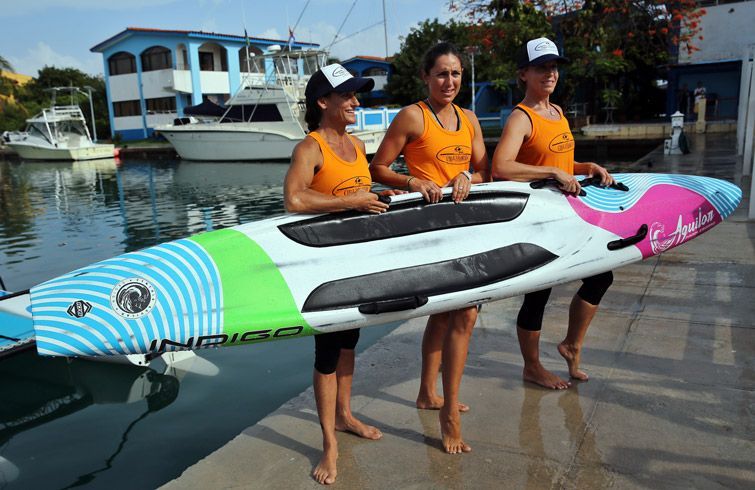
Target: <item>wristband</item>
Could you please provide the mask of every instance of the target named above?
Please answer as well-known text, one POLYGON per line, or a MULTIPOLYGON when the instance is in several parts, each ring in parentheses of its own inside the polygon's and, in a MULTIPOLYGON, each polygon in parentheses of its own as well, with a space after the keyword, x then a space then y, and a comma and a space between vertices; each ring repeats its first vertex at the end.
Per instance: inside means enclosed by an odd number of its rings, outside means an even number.
POLYGON ((471 183, 472 178, 472 174, 468 171, 464 170, 466 171, 462 171, 461 174, 463 174, 470 182, 471 183))
POLYGON ((416 178, 413 176, 409 177, 409 178, 406 183, 406 187, 408 191, 411 191, 410 186, 410 182, 416 178))

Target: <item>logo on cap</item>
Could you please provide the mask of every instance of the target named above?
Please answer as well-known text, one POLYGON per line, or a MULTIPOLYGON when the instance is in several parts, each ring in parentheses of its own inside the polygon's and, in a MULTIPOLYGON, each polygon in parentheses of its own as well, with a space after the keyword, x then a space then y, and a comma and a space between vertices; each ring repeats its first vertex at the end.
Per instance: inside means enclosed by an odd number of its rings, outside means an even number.
POLYGON ((551 50, 553 45, 554 44, 549 41, 545 41, 537 45, 534 49, 536 51, 551 50))

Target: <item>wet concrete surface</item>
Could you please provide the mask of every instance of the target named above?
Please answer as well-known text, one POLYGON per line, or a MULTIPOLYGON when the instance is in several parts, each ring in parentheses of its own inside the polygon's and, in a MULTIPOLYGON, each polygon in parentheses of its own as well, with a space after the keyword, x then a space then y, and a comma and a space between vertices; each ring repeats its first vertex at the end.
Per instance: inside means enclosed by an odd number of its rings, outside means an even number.
MULTIPOLYGON (((385 436, 378 442, 338 433, 340 456, 337 488, 528 488, 596 489, 601 488, 755 488, 755 433, 753 429, 755 328, 755 222, 746 221, 747 202, 743 202, 733 216, 713 231, 662 255, 615 271, 615 280, 591 326, 583 353, 583 367, 592 378, 564 391, 549 391, 521 381, 522 362, 516 339, 515 320, 521 298, 513 298, 484 305, 473 335, 460 398, 473 408, 462 416, 464 436, 474 451, 461 455, 446 455, 441 449, 437 413, 414 408, 420 369, 420 344, 425 318, 408 321, 358 357, 354 385, 353 410, 363 421, 380 427, 385 436)), ((300 489, 320 487, 309 475, 320 456, 321 438, 311 387, 164 486, 169 489, 239 488, 300 489)), ((733 181, 747 191, 749 184, 736 160, 734 135, 692 137, 693 154, 666 158, 657 151, 638 162, 636 170, 710 175, 733 181)), ((580 284, 571 283, 554 289, 545 318, 541 344, 542 364, 562 376, 567 376, 566 366, 555 347, 565 334, 569 301, 580 284)))

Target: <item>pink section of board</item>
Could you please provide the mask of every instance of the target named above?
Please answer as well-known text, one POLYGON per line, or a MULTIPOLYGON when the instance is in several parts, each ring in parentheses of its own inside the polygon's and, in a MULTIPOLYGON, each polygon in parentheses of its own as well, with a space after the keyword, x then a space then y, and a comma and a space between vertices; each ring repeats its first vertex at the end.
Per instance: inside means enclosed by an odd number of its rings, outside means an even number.
POLYGON ((614 213, 595 210, 587 205, 579 198, 569 197, 567 200, 578 215, 587 222, 616 234, 624 238, 635 235, 642 224, 647 224, 649 229, 646 237, 635 246, 639 248, 644 258, 655 255, 686 242, 710 229, 722 221, 722 217, 709 201, 694 191, 673 185, 665 184, 657 184, 650 189, 629 209, 614 213))

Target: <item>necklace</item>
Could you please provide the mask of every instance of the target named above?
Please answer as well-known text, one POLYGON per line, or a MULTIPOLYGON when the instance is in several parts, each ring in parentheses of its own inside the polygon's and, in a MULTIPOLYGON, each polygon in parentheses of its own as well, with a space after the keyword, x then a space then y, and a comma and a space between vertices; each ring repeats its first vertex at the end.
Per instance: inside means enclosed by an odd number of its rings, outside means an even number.
MULTIPOLYGON (((429 97, 424 101, 427 106, 428 106, 435 117, 438 123, 441 127, 441 128, 446 129, 445 127, 440 120, 437 114, 433 108, 429 101, 429 97)), ((452 106, 453 109, 456 116, 456 130, 457 132, 460 128, 460 119, 459 115, 454 106, 452 106)))
POLYGON ((557 112, 549 102, 548 105, 548 110, 550 115, 554 117, 558 117, 559 115, 558 110, 557 112))

